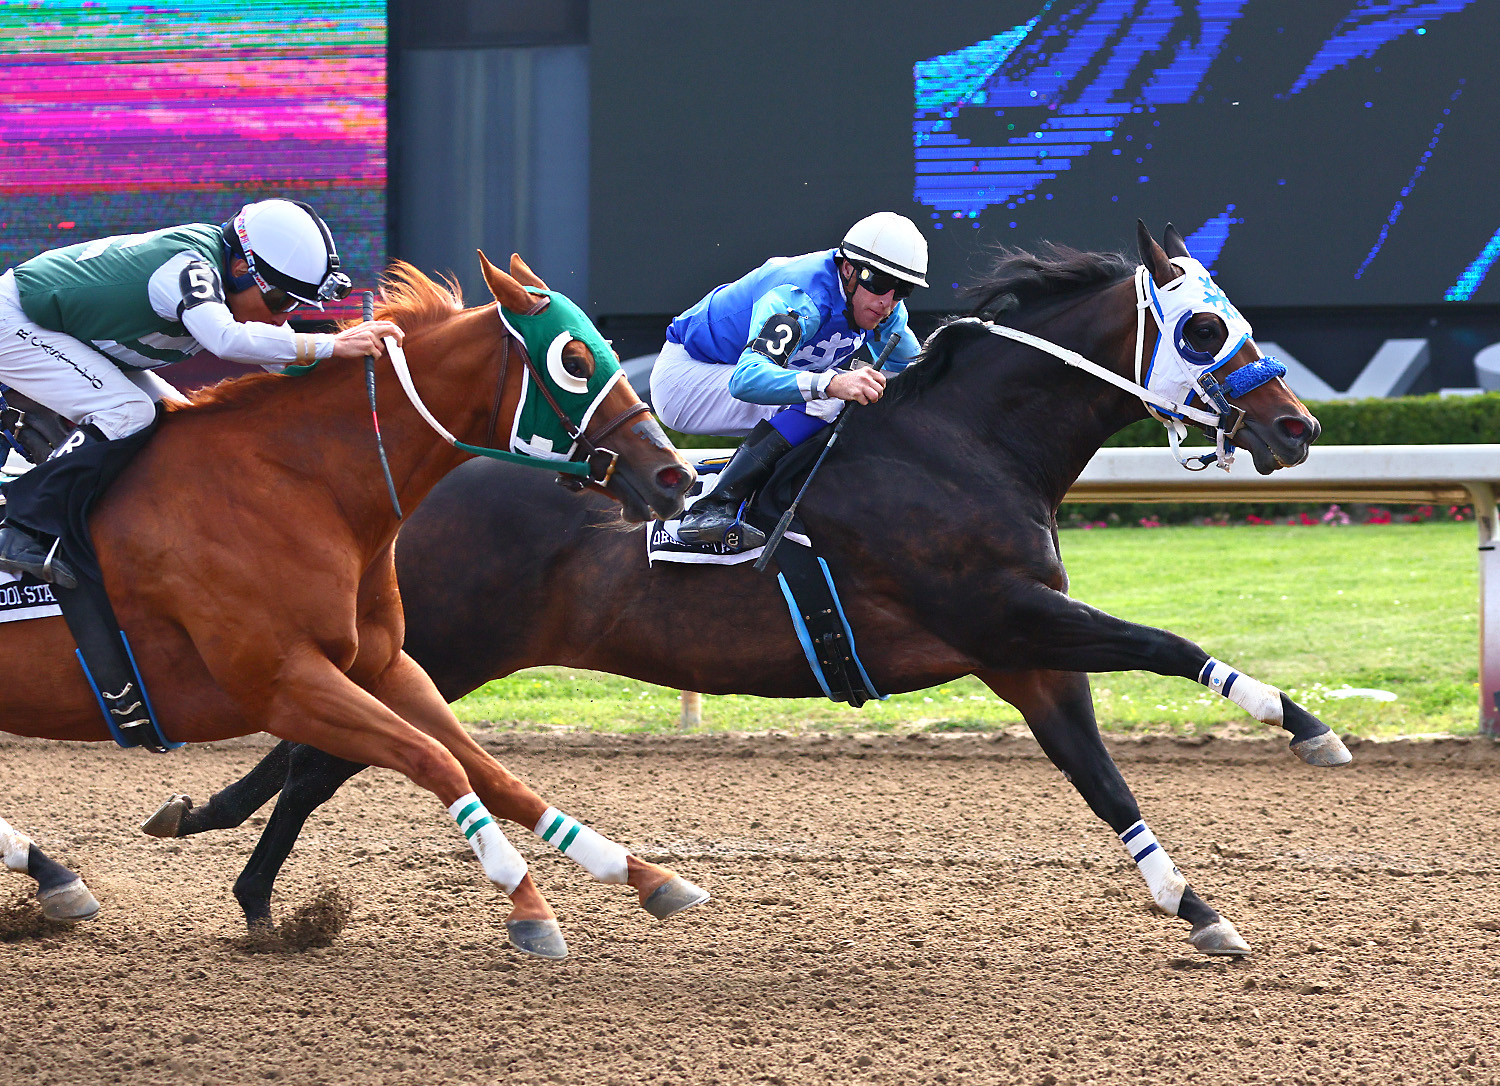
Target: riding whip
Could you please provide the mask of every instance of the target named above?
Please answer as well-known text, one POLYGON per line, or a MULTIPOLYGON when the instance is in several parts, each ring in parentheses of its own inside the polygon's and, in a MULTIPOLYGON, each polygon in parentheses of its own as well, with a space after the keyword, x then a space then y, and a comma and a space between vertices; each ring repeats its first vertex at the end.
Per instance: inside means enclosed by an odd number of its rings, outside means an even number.
MULTIPOLYGON (((396 517, 400 521, 403 515, 389 466, 380 430, 376 405, 376 388, 374 368, 374 355, 365 354, 365 371, 367 388, 380 462, 396 517)), ((362 304, 362 316, 365 323, 373 321, 374 305, 373 291, 363 291, 362 304)))
MULTIPOLYGON (((801 501, 822 463, 837 440, 850 412, 846 409, 835 422, 832 433, 797 494, 767 538, 761 555, 755 560, 754 567, 757 572, 764 572, 774 552, 784 536, 801 501)), ((873 368, 881 372, 900 336, 893 331, 873 368)))

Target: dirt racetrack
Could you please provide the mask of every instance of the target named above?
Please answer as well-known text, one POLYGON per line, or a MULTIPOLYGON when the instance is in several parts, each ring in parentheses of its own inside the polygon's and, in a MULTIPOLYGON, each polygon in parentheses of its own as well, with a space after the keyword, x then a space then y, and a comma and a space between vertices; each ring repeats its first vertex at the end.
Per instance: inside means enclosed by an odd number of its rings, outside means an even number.
MULTIPOLYGON (((495 734, 487 744, 552 802, 701 883, 715 900, 666 924, 651 920, 625 888, 598 885, 528 833, 511 832, 562 920, 573 954, 562 964, 522 958, 505 944, 504 904, 435 800, 389 772, 355 779, 312 821, 281 882, 279 916, 331 883, 353 898, 352 918, 330 949, 250 953, 229 889, 262 823, 169 843, 138 835, 134 826, 175 788, 201 799, 248 767, 266 748, 260 738, 155 756, 87 746, 0 739, 0 813, 83 873, 104 905, 93 924, 0 941, 0 1083, 640 1083, 1500 1083, 1500 745, 1489 740, 1355 745, 1353 768, 1312 771, 1270 741, 1120 742, 1114 750, 1150 824, 1194 886, 1239 927, 1255 954, 1238 963, 1200 958, 1184 941, 1187 925, 1149 912, 1146 888, 1112 835, 1025 738, 559 737, 495 734)), ((0 874, 0 901, 17 899, 30 882, 0 874)))

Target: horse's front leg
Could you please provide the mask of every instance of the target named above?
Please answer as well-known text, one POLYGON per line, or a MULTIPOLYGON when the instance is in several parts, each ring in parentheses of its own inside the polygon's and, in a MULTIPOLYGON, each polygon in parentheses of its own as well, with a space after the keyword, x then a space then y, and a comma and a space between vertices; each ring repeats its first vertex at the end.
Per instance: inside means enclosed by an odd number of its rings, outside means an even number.
POLYGON ((1019 709, 1047 756, 1063 772, 1095 814, 1115 831, 1145 880, 1158 907, 1191 923, 1190 941, 1198 950, 1211 955, 1244 955, 1251 950, 1233 926, 1194 891, 1146 825, 1133 796, 1103 744, 1094 716, 1088 678, 1086 674, 1051 670, 1007 673, 976 673, 996 694, 1019 709))
MULTIPOLYGON (((350 762, 370 764, 396 770, 438 797, 465 835, 489 879, 511 899, 514 909, 507 926, 550 923, 555 930, 555 916, 532 882, 524 860, 507 839, 477 796, 461 764, 443 745, 408 722, 343 674, 325 654, 307 649, 286 653, 270 684, 261 677, 241 695, 247 709, 265 721, 264 729, 279 737, 307 743, 350 762)), ((540 956, 561 957, 567 951, 560 938, 555 943, 539 942, 525 949, 540 956)))
POLYGON ((1306 763, 1324 768, 1347 764, 1353 758, 1338 736, 1325 724, 1278 689, 1215 660, 1193 642, 1167 631, 1124 621, 1039 584, 1028 584, 1016 594, 1007 616, 1008 629, 1026 632, 1012 635, 998 645, 998 660, 1019 666, 1090 673, 1139 669, 1194 680, 1238 705, 1261 722, 1283 728, 1291 734, 1290 748, 1306 763))
POLYGON ((636 890, 642 907, 660 920, 707 901, 708 893, 669 869, 637 858, 621 846, 549 804, 484 751, 460 724, 428 676, 404 651, 371 688, 385 704, 445 745, 461 763, 479 795, 491 812, 526 827, 603 882, 628 884, 636 890))
POLYGON ((95 918, 101 906, 78 875, 49 857, 26 835, 0 819, 0 861, 8 870, 30 876, 37 884, 36 896, 45 917, 53 921, 76 922, 95 918))

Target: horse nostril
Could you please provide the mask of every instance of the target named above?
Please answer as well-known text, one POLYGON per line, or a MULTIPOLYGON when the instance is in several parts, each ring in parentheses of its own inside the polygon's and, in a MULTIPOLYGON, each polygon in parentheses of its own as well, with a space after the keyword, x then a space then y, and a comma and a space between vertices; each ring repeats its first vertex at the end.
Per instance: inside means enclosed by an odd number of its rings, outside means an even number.
POLYGON ((1285 437, 1293 441, 1301 441, 1307 433, 1308 428, 1302 420, 1294 417, 1285 417, 1278 420, 1276 425, 1285 437))
POLYGON ((673 465, 660 469, 656 476, 659 486, 666 492, 674 492, 683 485, 686 479, 686 473, 680 468, 673 465))

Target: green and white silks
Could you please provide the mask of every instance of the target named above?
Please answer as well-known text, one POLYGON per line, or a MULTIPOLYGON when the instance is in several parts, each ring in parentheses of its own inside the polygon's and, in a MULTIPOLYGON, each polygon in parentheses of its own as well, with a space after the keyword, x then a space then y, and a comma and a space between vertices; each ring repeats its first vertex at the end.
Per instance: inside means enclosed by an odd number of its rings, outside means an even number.
MULTIPOLYGON (((596 409, 623 373, 614 352, 587 317, 569 298, 556 292, 527 287, 528 292, 551 300, 543 311, 534 315, 520 314, 501 306, 498 313, 508 329, 521 341, 551 395, 580 432, 586 430, 596 409), (594 358, 594 371, 587 380, 571 375, 562 364, 562 350, 571 339, 583 342, 594 358)), ((566 461, 574 454, 574 441, 539 390, 530 370, 524 371, 521 398, 513 423, 509 441, 509 451, 551 461, 566 461)))

